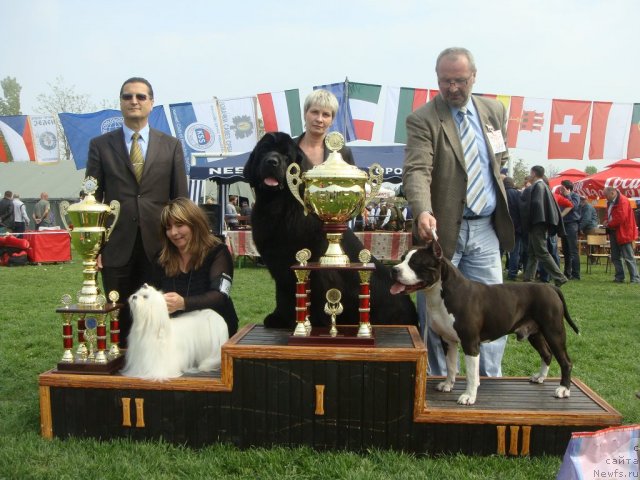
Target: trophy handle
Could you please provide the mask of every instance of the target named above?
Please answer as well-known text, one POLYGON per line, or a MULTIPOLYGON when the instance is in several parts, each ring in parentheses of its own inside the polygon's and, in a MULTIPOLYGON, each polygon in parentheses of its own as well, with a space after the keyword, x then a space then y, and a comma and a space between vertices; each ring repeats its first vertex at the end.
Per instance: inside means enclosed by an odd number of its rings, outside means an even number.
POLYGON ((69 229, 66 218, 67 212, 70 205, 68 201, 65 200, 59 203, 59 209, 61 220, 66 230, 70 230, 69 229))
POLYGON ((110 214, 114 216, 113 221, 110 227, 106 229, 105 241, 108 241, 111 233, 116 223, 117 223, 120 212, 120 203, 116 200, 112 200, 110 204, 110 214))
POLYGON ((287 169, 286 176, 288 186, 295 199, 303 206, 304 210, 304 214, 307 215, 308 213, 306 206, 300 195, 299 191, 299 187, 302 182, 300 176, 301 169, 299 165, 293 162, 287 169))
POLYGON ((369 168, 369 179, 368 183, 370 186, 370 190, 369 195, 366 196, 364 204, 366 206, 377 194, 382 184, 383 178, 383 168, 377 163, 373 163, 369 168))

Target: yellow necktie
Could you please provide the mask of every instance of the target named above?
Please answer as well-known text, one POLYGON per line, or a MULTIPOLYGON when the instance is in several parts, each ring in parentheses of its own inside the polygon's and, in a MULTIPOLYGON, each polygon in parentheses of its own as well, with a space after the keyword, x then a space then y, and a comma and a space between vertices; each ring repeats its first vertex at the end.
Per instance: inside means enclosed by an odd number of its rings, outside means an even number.
POLYGON ((132 136, 132 143, 130 153, 130 157, 134 170, 135 176, 139 184, 141 181, 142 175, 144 167, 144 158, 141 147, 138 142, 140 135, 137 131, 132 136))

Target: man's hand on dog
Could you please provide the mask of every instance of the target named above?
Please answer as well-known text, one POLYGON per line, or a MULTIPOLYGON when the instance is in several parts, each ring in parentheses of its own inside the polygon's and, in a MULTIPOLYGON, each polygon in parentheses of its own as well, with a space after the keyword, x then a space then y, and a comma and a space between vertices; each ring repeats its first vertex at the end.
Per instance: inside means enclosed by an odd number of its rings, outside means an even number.
POLYGON ((424 211, 419 215, 418 220, 418 226, 417 230, 419 237, 427 243, 433 240, 437 240, 437 236, 436 232, 437 222, 434 216, 430 212, 424 211))
POLYGON ((174 312, 184 310, 185 306, 184 298, 178 294, 174 292, 164 293, 164 298, 166 302, 169 314, 173 314, 174 312))

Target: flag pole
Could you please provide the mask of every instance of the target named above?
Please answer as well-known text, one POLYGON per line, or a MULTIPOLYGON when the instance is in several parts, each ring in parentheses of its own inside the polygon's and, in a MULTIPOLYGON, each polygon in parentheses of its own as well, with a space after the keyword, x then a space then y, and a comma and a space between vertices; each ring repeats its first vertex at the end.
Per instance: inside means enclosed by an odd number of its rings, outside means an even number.
POLYGON ((348 120, 349 96, 349 82, 348 77, 345 77, 344 86, 344 107, 342 115, 343 115, 343 127, 344 131, 342 133, 346 142, 349 141, 348 134, 348 128, 347 124, 348 120))

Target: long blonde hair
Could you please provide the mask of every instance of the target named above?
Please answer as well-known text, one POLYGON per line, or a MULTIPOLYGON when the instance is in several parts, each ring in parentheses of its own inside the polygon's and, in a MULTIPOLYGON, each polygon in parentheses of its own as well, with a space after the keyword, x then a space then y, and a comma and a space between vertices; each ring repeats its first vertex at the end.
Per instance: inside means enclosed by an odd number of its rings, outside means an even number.
POLYGON ((160 218, 163 246, 159 258, 159 263, 164 269, 167 276, 177 276, 180 272, 180 252, 167 236, 166 231, 171 224, 186 225, 191 229, 192 234, 191 239, 185 248, 191 256, 190 264, 186 266, 189 270, 201 267, 211 248, 222 242, 210 232, 208 221, 203 211, 193 202, 189 199, 181 197, 169 202, 162 210, 160 218))

